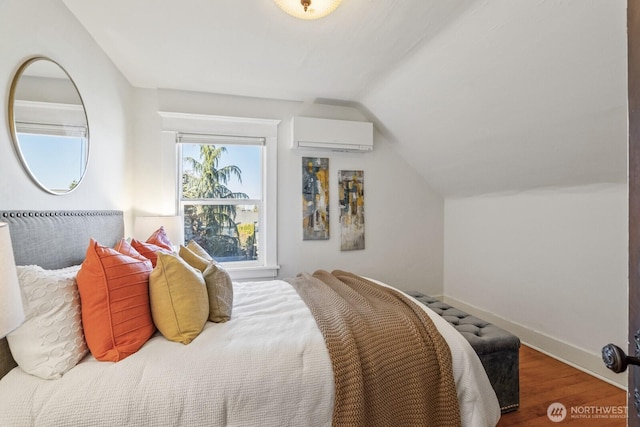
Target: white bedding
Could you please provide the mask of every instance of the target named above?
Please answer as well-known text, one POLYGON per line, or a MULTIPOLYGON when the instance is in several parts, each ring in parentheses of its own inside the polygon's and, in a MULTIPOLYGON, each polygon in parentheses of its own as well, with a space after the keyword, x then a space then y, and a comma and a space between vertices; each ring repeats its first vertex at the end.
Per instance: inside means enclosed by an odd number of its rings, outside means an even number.
MULTIPOLYGON (((135 354, 117 363, 95 361, 90 355, 58 380, 42 380, 15 368, 0 381, 0 426, 103 426, 173 425, 192 426, 331 426, 334 390, 331 363, 321 334, 311 314, 294 289, 287 282, 275 281, 234 283, 234 307, 231 321, 220 324, 208 322, 203 332, 189 345, 171 342, 157 334, 135 354)), ((464 426, 494 426, 501 415, 498 402, 479 360, 467 341, 446 321, 425 307, 452 350, 454 373, 464 426)))

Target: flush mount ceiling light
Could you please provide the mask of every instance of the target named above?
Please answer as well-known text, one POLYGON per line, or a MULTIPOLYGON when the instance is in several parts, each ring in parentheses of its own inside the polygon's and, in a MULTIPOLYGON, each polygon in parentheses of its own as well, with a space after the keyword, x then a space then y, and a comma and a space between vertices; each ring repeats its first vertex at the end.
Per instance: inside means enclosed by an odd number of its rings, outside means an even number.
POLYGON ((297 18, 306 20, 310 20, 322 18, 333 12, 340 4, 342 0, 274 0, 277 5, 288 14, 297 18))

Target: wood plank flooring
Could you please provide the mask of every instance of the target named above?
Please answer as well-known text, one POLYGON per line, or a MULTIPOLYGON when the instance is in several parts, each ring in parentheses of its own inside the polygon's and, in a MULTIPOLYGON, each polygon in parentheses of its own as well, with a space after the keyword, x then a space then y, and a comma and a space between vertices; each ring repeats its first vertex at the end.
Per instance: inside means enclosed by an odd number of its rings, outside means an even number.
POLYGON ((559 426, 569 423, 573 426, 621 427, 626 426, 626 418, 618 418, 608 414, 614 411, 626 411, 626 395, 625 391, 526 346, 521 346, 520 355, 520 409, 515 412, 504 414, 498 423, 498 427, 515 426, 559 426), (550 405, 557 402, 563 404, 567 412, 566 418, 560 422, 552 422, 547 415, 547 410, 550 405), (600 412, 599 416, 593 412, 600 412))

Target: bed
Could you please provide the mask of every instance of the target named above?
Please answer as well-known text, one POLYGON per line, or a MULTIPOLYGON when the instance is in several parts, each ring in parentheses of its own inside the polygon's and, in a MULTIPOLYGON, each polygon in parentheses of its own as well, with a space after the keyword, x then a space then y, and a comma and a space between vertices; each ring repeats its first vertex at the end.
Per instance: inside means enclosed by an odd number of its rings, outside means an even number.
MULTIPOLYGON (((222 323, 207 322, 198 336, 187 345, 170 341, 157 332, 135 353, 117 362, 97 361, 90 352, 58 379, 44 379, 27 373, 14 361, 6 339, 0 340, 0 426, 161 425, 208 426, 317 426, 357 425, 346 418, 336 419, 337 409, 345 397, 352 398, 339 381, 333 353, 342 349, 330 345, 322 327, 296 283, 301 276, 288 281, 278 280, 233 283, 233 314, 230 321, 222 323)), ((9 223, 17 266, 35 265, 51 270, 78 266, 83 262, 90 238, 112 247, 124 237, 123 213, 119 211, 0 211, 0 221, 9 223)), ((420 311, 419 315, 430 318, 449 350, 455 397, 444 402, 450 416, 432 423, 436 425, 494 426, 501 415, 498 401, 478 357, 467 341, 445 320, 422 305, 416 304, 420 311)), ((359 403, 360 425, 380 424, 375 408, 359 403)), ((376 380, 383 396, 392 396, 397 378, 381 375, 376 380)), ((373 281, 379 288, 376 292, 398 293, 386 284, 373 281)), ((423 411, 421 401, 410 403, 409 412, 423 411)))

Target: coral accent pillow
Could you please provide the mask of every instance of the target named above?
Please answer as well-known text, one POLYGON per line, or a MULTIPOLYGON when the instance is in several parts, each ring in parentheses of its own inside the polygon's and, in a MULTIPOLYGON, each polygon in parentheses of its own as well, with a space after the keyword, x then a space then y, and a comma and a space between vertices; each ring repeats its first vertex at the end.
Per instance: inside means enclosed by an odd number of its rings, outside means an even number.
POLYGON ((150 261, 149 259, 143 256, 125 239, 121 239, 114 248, 117 252, 131 257, 143 261, 150 261))
POLYGON ((17 266, 17 271, 26 317, 24 322, 15 330, 6 337, 12 354, 19 366, 27 373, 45 379, 54 379, 59 378, 78 363, 88 352, 82 329, 80 299, 76 282, 76 275, 81 266, 75 266, 57 270, 46 270, 38 266, 17 266))
POLYGON ((210 261, 206 259, 199 256, 189 249, 182 245, 181 244, 178 252, 179 256, 191 266, 197 269, 202 272, 206 269, 210 262, 210 261))
POLYGON ((152 335, 155 331, 150 309, 148 285, 152 266, 148 260, 143 261, 121 253, 115 250, 98 244, 95 240, 91 239, 85 259, 77 276, 77 282, 81 300, 82 316, 85 338, 90 351, 97 360, 108 361, 119 361, 136 352, 152 335))
POLYGON ((131 242, 131 246, 141 255, 151 261, 153 267, 156 267, 157 255, 158 252, 171 253, 172 251, 160 246, 151 243, 143 242, 132 238, 131 242))
POLYGON ((157 264, 150 276, 149 288, 152 316, 159 331, 169 340, 185 344, 189 343, 200 334, 207 320, 209 313, 209 303, 206 285, 201 272, 189 265, 177 255, 158 252, 157 264))
POLYGON ((159 226, 161 227, 155 231, 146 241, 146 243, 150 243, 163 248, 171 252, 173 251, 173 245, 167 235, 165 230, 163 226, 159 226))
POLYGON ((187 245, 186 248, 190 250, 197 255, 206 260, 211 261, 215 261, 198 243, 193 240, 190 240, 187 245))
POLYGON ((213 322, 227 322, 231 317, 233 302, 233 285, 229 274, 218 264, 211 262, 203 273, 207 289, 209 304, 209 319, 213 322))

